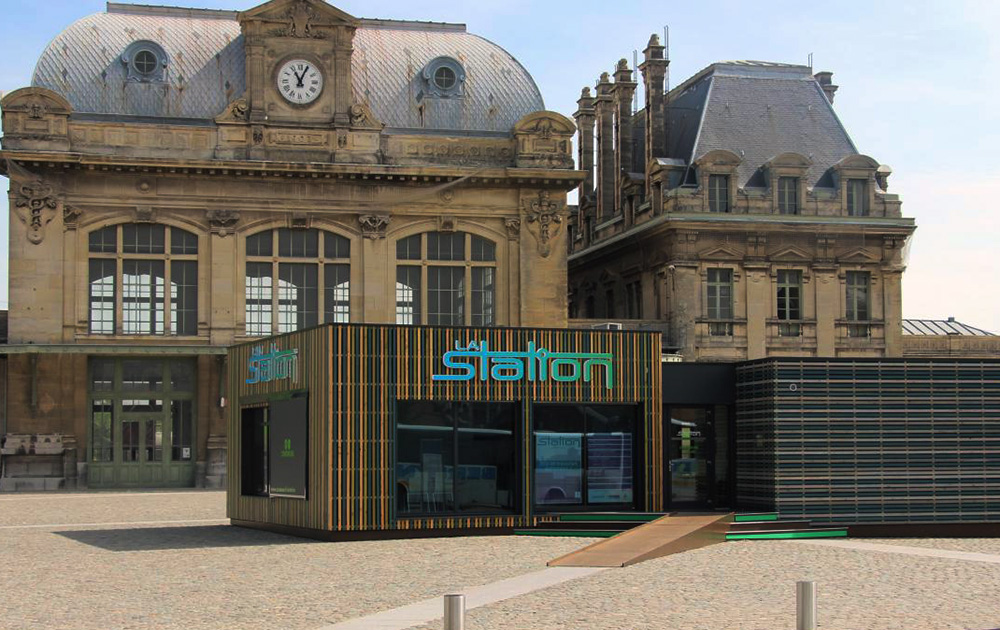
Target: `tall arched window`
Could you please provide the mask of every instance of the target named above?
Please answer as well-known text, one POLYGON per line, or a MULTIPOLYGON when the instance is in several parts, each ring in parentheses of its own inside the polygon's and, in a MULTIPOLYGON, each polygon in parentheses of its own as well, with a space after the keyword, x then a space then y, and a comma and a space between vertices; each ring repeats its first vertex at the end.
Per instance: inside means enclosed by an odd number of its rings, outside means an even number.
POLYGON ((324 323, 345 323, 350 321, 350 241, 343 236, 315 229, 281 229, 258 232, 246 238, 245 318, 247 336, 261 336, 290 332, 324 323))
POLYGON ((496 247, 494 242, 478 236, 462 232, 427 232, 401 239, 397 243, 396 322, 401 324, 458 325, 491 326, 496 324, 495 300, 496 286, 496 247))
POLYGON ((89 330, 92 334, 159 335, 197 335, 198 274, 197 268, 198 240, 196 235, 179 228, 156 224, 120 224, 99 229, 89 233, 89 330))

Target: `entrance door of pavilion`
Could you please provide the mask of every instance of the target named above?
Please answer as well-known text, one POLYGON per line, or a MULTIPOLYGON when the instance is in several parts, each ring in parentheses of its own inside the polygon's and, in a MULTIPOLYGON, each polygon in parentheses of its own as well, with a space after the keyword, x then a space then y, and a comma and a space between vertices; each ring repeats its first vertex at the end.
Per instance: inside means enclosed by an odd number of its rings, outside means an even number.
POLYGON ((88 487, 188 487, 194 484, 195 468, 194 437, 194 362, 189 360, 161 360, 93 358, 90 363, 90 390, 91 410, 88 455, 88 487))

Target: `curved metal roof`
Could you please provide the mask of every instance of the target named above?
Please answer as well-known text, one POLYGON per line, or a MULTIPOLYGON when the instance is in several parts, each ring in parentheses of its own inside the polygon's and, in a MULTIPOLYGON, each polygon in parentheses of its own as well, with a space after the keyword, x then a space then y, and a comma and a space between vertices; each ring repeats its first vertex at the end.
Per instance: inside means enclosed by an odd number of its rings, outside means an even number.
MULTIPOLYGON (((170 118, 214 118, 245 91, 244 45, 235 13, 174 9, 143 12, 140 6, 118 11, 111 5, 108 12, 81 18, 54 38, 38 61, 31 85, 51 89, 67 98, 76 112, 170 118), (137 40, 150 40, 162 46, 169 58, 163 83, 141 83, 127 80, 127 70, 120 57, 127 47, 137 40)), ((482 131, 509 131, 522 116, 545 108, 540 93, 529 73, 509 53, 490 41, 466 32, 464 26, 428 23, 362 20, 354 41, 353 70, 355 97, 368 102, 374 114, 389 127, 482 131), (466 78, 462 98, 439 98, 426 94, 421 73, 428 62, 442 55, 457 59, 465 68, 466 78)))

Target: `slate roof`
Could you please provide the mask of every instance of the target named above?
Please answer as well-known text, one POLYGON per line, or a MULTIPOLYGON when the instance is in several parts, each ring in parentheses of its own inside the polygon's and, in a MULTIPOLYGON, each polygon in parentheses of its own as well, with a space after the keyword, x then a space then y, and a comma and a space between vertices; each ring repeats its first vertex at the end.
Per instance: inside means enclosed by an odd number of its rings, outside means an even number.
POLYGON ((712 150, 724 149, 743 157, 738 172, 738 186, 747 186, 760 167, 770 159, 786 152, 798 153, 812 159, 814 164, 807 173, 806 184, 811 187, 825 184, 827 170, 845 157, 858 152, 822 90, 806 66, 762 62, 741 61, 715 63, 673 89, 668 97, 667 126, 667 157, 683 159, 689 164, 712 150))
MULTIPOLYGON (((108 11, 80 19, 55 37, 38 61, 31 85, 51 89, 67 98, 76 112, 154 117, 213 119, 245 91, 244 44, 235 12, 108 4, 108 11), (126 69, 119 57, 136 40, 150 40, 162 46, 169 58, 165 83, 126 82, 126 69)), ((374 20, 362 20, 354 39, 353 71, 355 98, 368 101, 374 114, 389 127, 420 127, 417 106, 424 104, 424 126, 435 130, 507 131, 524 115, 545 108, 539 89, 525 68, 505 50, 484 38, 468 33, 464 25, 374 20), (441 55, 459 59, 467 74, 464 99, 427 99, 420 89, 419 75, 428 62, 441 55)))
POLYGON ((997 336, 993 333, 958 322, 951 318, 945 320, 911 319, 903 319, 903 335, 910 335, 929 336, 950 335, 997 336))

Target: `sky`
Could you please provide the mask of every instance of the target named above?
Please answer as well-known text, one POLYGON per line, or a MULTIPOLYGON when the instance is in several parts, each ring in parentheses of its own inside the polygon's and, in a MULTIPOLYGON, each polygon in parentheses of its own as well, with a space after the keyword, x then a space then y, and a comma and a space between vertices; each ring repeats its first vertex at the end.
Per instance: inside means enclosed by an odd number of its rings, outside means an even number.
MULTIPOLYGON (((746 59, 805 64, 812 53, 814 71, 830 70, 839 89, 834 107, 859 150, 893 169, 888 192, 901 195, 903 216, 916 218, 918 228, 910 244, 908 264, 903 283, 903 315, 907 318, 943 319, 952 316, 964 323, 1000 333, 1000 256, 996 255, 1000 216, 1000 80, 985 71, 1000 67, 999 3, 992 0, 908 1, 842 0, 834 5, 784 1, 702 0, 694 3, 624 0, 618 2, 510 0, 459 3, 452 0, 384 0, 378 3, 344 0, 331 3, 356 17, 457 22, 504 47, 530 71, 539 86, 548 109, 572 116, 582 87, 593 86, 601 72, 611 72, 616 61, 642 51, 651 36, 669 26, 670 83, 674 86, 715 61, 746 59)), ((35 62, 50 40, 74 20, 104 10, 105 2, 96 0, 0 0, 0 93, 29 85, 35 62)), ((165 0, 163 4, 239 10, 255 7, 255 0, 165 0)), ((7 303, 7 222, 0 220, 0 307, 7 303)))

